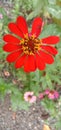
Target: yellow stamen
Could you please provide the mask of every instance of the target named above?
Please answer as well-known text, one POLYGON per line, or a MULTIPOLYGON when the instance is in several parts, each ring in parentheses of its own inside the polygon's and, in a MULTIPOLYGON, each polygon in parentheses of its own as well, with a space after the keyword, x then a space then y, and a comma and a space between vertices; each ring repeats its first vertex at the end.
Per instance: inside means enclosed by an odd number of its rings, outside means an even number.
POLYGON ((25 44, 23 43, 25 42, 23 38, 20 43, 23 44, 25 44))
POLYGON ((31 37, 33 38, 31 39, 36 39, 34 38, 36 37, 34 33, 31 37))
POLYGON ((27 32, 25 35, 24 33, 24 38, 28 39, 29 38, 27 32))

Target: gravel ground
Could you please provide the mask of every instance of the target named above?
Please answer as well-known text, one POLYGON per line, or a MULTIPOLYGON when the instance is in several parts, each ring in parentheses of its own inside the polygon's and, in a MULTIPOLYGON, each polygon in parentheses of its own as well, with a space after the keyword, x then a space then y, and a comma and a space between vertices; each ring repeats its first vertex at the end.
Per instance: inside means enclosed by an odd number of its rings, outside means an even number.
MULTIPOLYGON (((44 109, 43 109, 39 103, 34 104, 28 111, 20 110, 16 111, 16 113, 12 111, 10 103, 10 100, 8 94, 5 98, 5 99, 3 103, 1 101, 0 104, 0 130, 43 130, 44 120, 43 119, 44 117, 42 117, 43 113, 46 115, 48 115, 44 109)), ((45 117, 47 118, 49 117, 47 116, 45 117)))
MULTIPOLYGON (((15 112, 11 109, 10 96, 8 95, 6 95, 4 102, 1 102, 0 100, 0 130, 46 130, 42 128, 44 128, 44 124, 47 124, 45 123, 47 118, 48 122, 49 125, 50 129, 51 130, 57 130, 55 129, 54 128, 54 124, 56 123, 56 119, 52 119, 46 111, 40 104, 40 102, 36 102, 38 103, 32 105, 28 111, 22 110, 18 110, 15 112)), ((60 128, 59 130, 61 130, 60 128)))

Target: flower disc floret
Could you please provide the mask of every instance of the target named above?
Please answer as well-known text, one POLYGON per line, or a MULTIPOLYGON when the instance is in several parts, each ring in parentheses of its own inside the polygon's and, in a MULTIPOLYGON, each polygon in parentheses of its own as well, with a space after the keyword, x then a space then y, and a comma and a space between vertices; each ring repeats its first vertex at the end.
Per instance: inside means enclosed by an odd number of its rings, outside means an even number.
POLYGON ((23 49, 24 54, 33 55, 39 50, 40 50, 41 44, 41 40, 38 39, 38 37, 37 39, 35 35, 30 36, 29 37, 27 33, 24 37, 24 39, 22 39, 20 43, 22 47, 22 51, 23 49))

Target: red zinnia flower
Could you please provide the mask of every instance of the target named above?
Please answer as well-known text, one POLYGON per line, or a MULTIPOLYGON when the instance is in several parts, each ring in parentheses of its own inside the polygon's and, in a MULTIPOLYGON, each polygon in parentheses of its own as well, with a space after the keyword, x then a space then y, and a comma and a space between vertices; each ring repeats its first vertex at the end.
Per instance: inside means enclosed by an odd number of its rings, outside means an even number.
POLYGON ((57 50, 52 46, 51 45, 57 44, 59 41, 59 37, 57 36, 51 36, 41 39, 37 38, 42 30, 43 26, 43 22, 41 18, 39 17, 35 18, 32 25, 32 29, 30 33, 28 33, 28 29, 26 21, 22 16, 19 16, 17 19, 16 23, 9 23, 8 27, 12 33, 13 33, 19 36, 20 37, 15 37, 14 35, 10 34, 6 34, 3 38, 3 39, 6 43, 3 47, 4 51, 10 52, 10 53, 7 57, 7 61, 11 63, 11 62, 15 62, 15 68, 21 68, 22 66, 24 67, 24 71, 27 72, 35 71, 38 67, 39 70, 43 70, 45 69, 45 65, 48 64, 52 64, 54 62, 54 58, 53 56, 57 54, 57 50))

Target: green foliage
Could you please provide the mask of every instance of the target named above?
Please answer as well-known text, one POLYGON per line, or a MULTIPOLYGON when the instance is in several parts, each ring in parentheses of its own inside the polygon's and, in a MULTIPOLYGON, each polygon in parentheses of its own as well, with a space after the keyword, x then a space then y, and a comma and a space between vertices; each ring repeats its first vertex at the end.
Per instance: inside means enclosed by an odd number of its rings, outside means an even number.
POLYGON ((0 98, 2 98, 3 99, 6 94, 6 93, 11 92, 10 87, 11 89, 11 84, 9 85, 10 84, 6 85, 8 84, 1 78, 0 79, 0 98))
POLYGON ((0 79, 0 100, 4 100, 4 96, 5 98, 6 94, 9 94, 11 96, 11 100, 12 108, 15 112, 17 109, 23 109, 27 110, 29 108, 30 104, 25 102, 23 98, 23 95, 19 89, 11 83, 7 82, 7 84, 1 77, 0 79))
POLYGON ((28 1, 23 0, 19 1, 21 0, 14 0, 13 2, 14 6, 12 10, 13 16, 14 14, 14 19, 19 15, 27 16, 27 13, 31 11, 33 7, 33 5, 32 0, 26 0, 28 1))
POLYGON ((30 104, 29 103, 24 101, 21 93, 19 92, 16 93, 11 95, 11 98, 12 108, 15 112, 17 109, 20 109, 25 110, 23 109, 28 110, 30 106, 30 104))
POLYGON ((60 7, 56 5, 51 5, 53 6, 49 5, 49 7, 47 7, 48 12, 54 17, 58 19, 61 19, 61 7, 60 7))
POLYGON ((52 35, 56 35, 61 36, 61 27, 57 26, 59 25, 53 24, 48 24, 50 25, 45 25, 43 29, 41 35, 40 33, 40 38, 46 37, 52 35))
POLYGON ((59 23, 61 24, 61 8, 61 1, 57 0, 59 1, 55 0, 42 0, 44 1, 40 0, 36 0, 36 1, 33 0, 33 10, 28 16, 27 18, 28 20, 33 18, 34 17, 39 16, 37 15, 42 15, 48 18, 51 17, 49 15, 51 15, 54 19, 55 17, 55 22, 57 23, 57 19, 58 21, 59 19, 60 21, 59 21, 58 22, 59 23), (47 11, 48 12, 48 16, 47 13, 47 11))
MULTIPOLYGON (((10 20, 10 18, 8 17, 4 8, 0 7, 0 12, 3 16, 2 20, 1 18, 0 21, 0 28, 1 26, 0 30, 1 28, 4 29, 4 28, 8 23, 10 20), (3 25, 4 25, 4 26, 3 27, 3 25)), ((3 31, 3 30, 2 29, 2 31, 3 31)))
POLYGON ((49 115, 50 113, 52 117, 53 115, 53 119, 56 115, 57 111, 56 107, 56 103, 53 103, 55 102, 46 98, 42 101, 41 100, 41 105, 42 103, 43 107, 45 107, 47 112, 49 112, 49 115))
MULTIPOLYGON (((51 88, 55 86, 56 84, 57 83, 61 85, 61 78, 60 77, 61 73, 60 69, 61 71, 61 57, 60 59, 61 53, 61 41, 57 46, 59 54, 58 52, 58 54, 55 59, 55 60, 54 64, 53 64, 49 66, 47 65, 45 72, 46 72, 46 76, 42 77, 40 80, 42 83, 43 88, 47 87, 51 87, 51 88), (52 82, 53 80, 55 84, 53 86, 52 82)), ((46 37, 52 35, 59 35, 61 38, 61 29, 58 25, 54 24, 49 24, 51 25, 46 25, 43 30, 40 36, 40 38, 46 37)))
POLYGON ((47 0, 42 0, 44 1, 40 0, 36 0, 36 1, 33 0, 33 7, 33 11, 28 15, 27 20, 32 19, 32 18, 37 16, 41 14, 42 14, 44 9, 47 4, 47 0))

